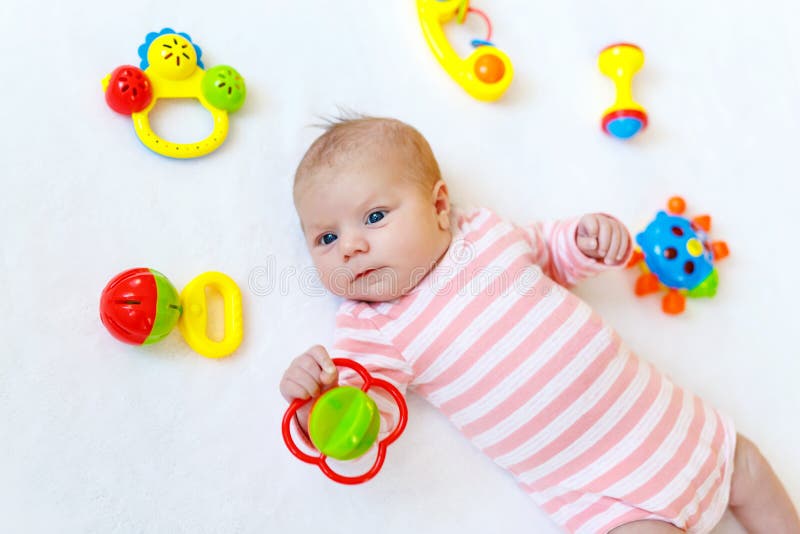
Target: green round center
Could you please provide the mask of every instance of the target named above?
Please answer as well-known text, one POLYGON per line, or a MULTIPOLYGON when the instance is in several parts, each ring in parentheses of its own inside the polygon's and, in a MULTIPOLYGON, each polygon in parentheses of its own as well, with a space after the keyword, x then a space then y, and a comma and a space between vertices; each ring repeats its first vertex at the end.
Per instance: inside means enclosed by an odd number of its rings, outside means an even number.
POLYGON ((338 460, 350 460, 358 457, 367 452, 376 440, 380 422, 379 413, 375 402, 365 393, 359 389, 351 386, 342 386, 330 390, 321 396, 314 405, 309 418, 309 435, 316 448, 325 455, 338 460))

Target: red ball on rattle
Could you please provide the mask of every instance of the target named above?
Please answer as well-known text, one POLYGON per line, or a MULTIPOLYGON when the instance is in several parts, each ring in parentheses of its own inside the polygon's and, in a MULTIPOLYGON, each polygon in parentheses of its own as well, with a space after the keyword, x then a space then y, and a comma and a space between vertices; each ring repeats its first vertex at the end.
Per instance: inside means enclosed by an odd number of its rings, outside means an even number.
POLYGON ((105 93, 106 102, 114 111, 126 115, 144 110, 152 102, 153 92, 150 80, 142 70, 134 66, 124 65, 115 69, 107 78, 107 87, 105 93))
POLYGON ((145 268, 134 268, 123 272, 113 278, 106 286, 101 294, 100 307, 100 317, 103 324, 112 336, 125 343, 140 345, 157 342, 167 336, 177 323, 181 313, 181 307, 178 292, 165 276, 156 270, 145 268))

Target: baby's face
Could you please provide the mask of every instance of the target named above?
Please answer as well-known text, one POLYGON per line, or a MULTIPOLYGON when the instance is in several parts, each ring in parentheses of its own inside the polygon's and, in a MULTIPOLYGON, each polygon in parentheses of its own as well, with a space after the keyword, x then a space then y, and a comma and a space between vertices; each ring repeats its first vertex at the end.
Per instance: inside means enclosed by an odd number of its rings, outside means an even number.
POLYGON ((407 293, 427 274, 447 250, 451 238, 447 210, 442 214, 441 201, 437 203, 433 191, 421 185, 418 180, 404 176, 409 167, 398 154, 369 154, 353 157, 319 169, 300 183, 295 194, 295 203, 312 258, 326 288, 335 294, 349 299, 371 301, 388 301, 407 293))

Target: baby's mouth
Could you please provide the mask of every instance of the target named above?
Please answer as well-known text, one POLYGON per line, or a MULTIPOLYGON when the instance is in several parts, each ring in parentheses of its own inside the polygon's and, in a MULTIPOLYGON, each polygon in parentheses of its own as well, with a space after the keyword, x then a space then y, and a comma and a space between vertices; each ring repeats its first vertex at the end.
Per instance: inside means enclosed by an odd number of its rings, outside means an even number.
POLYGON ((368 269, 356 275, 353 281, 355 282, 356 281, 378 270, 374 268, 372 269, 368 269))

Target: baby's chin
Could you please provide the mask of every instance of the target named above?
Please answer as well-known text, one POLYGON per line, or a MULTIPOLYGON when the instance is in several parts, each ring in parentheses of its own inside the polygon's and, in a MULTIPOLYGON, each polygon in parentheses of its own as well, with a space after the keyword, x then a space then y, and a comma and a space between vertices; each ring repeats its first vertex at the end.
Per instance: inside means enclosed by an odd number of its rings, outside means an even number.
POLYGON ((374 295, 366 293, 362 293, 351 296, 345 295, 338 295, 350 300, 379 303, 392 301, 403 296, 405 293, 399 293, 394 295, 390 294, 380 294, 374 295))

